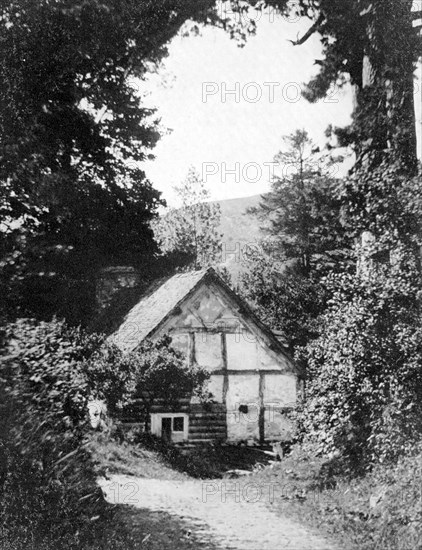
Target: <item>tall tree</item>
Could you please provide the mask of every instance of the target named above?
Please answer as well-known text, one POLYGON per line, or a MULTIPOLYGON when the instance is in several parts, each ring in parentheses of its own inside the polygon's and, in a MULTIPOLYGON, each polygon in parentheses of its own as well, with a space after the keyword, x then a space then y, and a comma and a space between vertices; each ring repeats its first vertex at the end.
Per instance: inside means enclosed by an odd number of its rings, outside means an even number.
POLYGON ((341 222, 340 215, 341 203, 336 195, 337 180, 330 177, 330 166, 326 159, 317 154, 317 150, 305 130, 297 130, 283 139, 288 148, 279 152, 273 160, 279 165, 279 174, 274 177, 271 192, 263 196, 259 207, 249 210, 259 217, 264 224, 263 229, 268 234, 267 247, 280 258, 295 264, 298 271, 303 275, 307 276, 332 269, 342 262, 347 255, 348 240, 341 222))
MULTIPOLYGON (((1 253, 8 276, 19 263, 17 278, 22 283, 26 269, 50 287, 44 273, 53 273, 60 287, 70 265, 82 267, 84 261, 97 255, 83 254, 81 245, 101 226, 101 216, 92 215, 88 224, 75 213, 77 204, 92 194, 111 193, 108 197, 118 211, 121 206, 123 188, 135 185, 137 197, 142 196, 140 211, 146 212, 145 224, 128 218, 126 226, 142 228, 134 240, 144 242, 151 257, 154 248, 146 225, 159 197, 150 190, 143 174, 134 168, 158 137, 156 128, 143 122, 151 111, 142 108, 129 79, 143 77, 148 68, 166 54, 166 45, 187 20, 218 25, 242 41, 254 28, 253 24, 242 25, 232 18, 222 17, 214 0, 162 0, 158 2, 128 0, 42 1, 23 0, 1 3, 0 104, 0 173, 2 206, 1 253), (32 269, 31 257, 23 259, 18 250, 33 251, 37 258, 42 257, 32 242, 33 236, 44 237, 43 249, 50 259, 59 250, 59 265, 66 250, 67 269, 32 269), (61 242, 54 238, 54 232, 65 217, 75 234, 61 242), (76 181, 79 185, 78 192, 66 193, 76 181), (79 256, 71 256, 78 249, 79 256)), ((322 70, 309 89, 309 98, 314 99, 324 93, 331 83, 344 81, 348 74, 357 89, 357 107, 352 128, 344 134, 356 145, 360 165, 380 165, 379 157, 393 153, 403 171, 413 174, 415 163, 412 74, 420 49, 419 27, 411 25, 421 14, 412 10, 412 0, 319 0, 299 0, 300 12, 314 21, 308 32, 294 43, 300 44, 318 30, 324 47, 324 60, 317 60, 322 70)), ((99 254, 103 262, 120 261, 121 245, 110 249, 106 242, 99 254)), ((258 9, 268 4, 287 13, 293 4, 286 0, 250 1, 258 9)), ((245 4, 236 0, 227 0, 240 21, 244 21, 245 4)), ((35 308, 45 313, 51 309, 43 299, 35 308)), ((11 298, 20 292, 7 286, 6 291, 11 298)), ((88 269, 85 276, 92 280, 92 271, 88 269)))
POLYGON ((285 0, 265 0, 257 5, 263 8, 270 5, 285 13, 294 8, 313 22, 306 33, 292 42, 295 46, 303 44, 315 33, 320 34, 324 57, 315 61, 321 67, 318 75, 308 83, 307 98, 312 102, 324 96, 332 85, 340 86, 349 80, 355 88, 356 104, 353 125, 341 135, 355 146, 358 157, 357 167, 367 164, 371 166, 379 164, 381 158, 391 155, 398 160, 402 170, 413 176, 417 171, 413 81, 416 64, 421 53, 422 38, 420 33, 422 12, 412 0, 301 0, 293 4, 285 0))
POLYGON ((221 261, 221 242, 222 236, 219 231, 220 217, 220 208, 218 204, 207 201, 211 193, 206 188, 199 174, 194 167, 190 167, 186 179, 175 190, 181 204, 180 208, 172 208, 163 216, 153 224, 155 236, 161 248, 164 253, 180 252, 192 259, 191 263, 197 268, 215 264, 221 261))
POLYGON ((158 124, 149 122, 154 112, 144 107, 136 89, 136 82, 167 53, 167 44, 189 18, 202 22, 217 22, 217 16, 211 1, 162 0, 158 2, 123 0, 47 1, 23 0, 19 2, 2 2, 0 6, 0 26, 2 45, 0 53, 0 155, 1 208, 0 247, 2 268, 2 293, 8 297, 7 312, 29 313, 47 317, 54 313, 73 317, 78 323, 86 312, 68 310, 78 303, 84 307, 88 302, 84 291, 100 265, 126 262, 137 263, 145 267, 152 259, 156 250, 149 224, 159 203, 159 193, 152 188, 137 164, 146 158, 159 137, 158 124))
POLYGON ((273 330, 282 334, 292 354, 319 336, 319 322, 318 317, 324 310, 326 306, 327 294, 323 286, 319 281, 301 276, 286 267, 271 256, 256 252, 249 257, 246 270, 241 273, 239 291, 258 313, 260 318, 273 330))

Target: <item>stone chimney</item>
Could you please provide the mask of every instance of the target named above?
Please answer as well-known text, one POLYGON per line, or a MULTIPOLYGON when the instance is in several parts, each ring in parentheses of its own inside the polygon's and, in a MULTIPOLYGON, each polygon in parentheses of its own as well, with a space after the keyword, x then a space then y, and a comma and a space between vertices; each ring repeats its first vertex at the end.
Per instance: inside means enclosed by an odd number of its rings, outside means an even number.
POLYGON ((128 266, 113 266, 101 269, 97 279, 96 290, 96 299, 98 312, 105 309, 111 302, 115 294, 121 290, 127 288, 134 288, 140 283, 140 273, 134 267, 128 266))

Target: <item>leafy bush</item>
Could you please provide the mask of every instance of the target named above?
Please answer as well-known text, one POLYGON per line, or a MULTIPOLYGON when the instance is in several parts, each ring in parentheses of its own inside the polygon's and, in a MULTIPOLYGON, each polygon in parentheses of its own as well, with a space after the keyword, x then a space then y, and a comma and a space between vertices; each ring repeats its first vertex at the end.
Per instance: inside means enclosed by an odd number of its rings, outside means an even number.
POLYGON ((397 459, 401 454, 410 452, 422 433, 422 319, 420 306, 422 294, 422 279, 420 267, 420 249, 422 198, 419 179, 407 177, 398 163, 388 160, 378 163, 369 155, 365 165, 344 181, 338 190, 344 205, 344 219, 350 234, 355 237, 364 237, 356 251, 358 272, 354 274, 332 274, 326 281, 331 298, 328 303, 328 311, 320 318, 321 336, 308 345, 304 354, 309 366, 308 397, 303 416, 303 427, 307 441, 316 442, 318 452, 339 451, 354 459, 355 464, 362 465, 397 459))
POLYGON ((95 474, 90 456, 86 448, 87 434, 86 401, 91 389, 86 377, 85 368, 87 362, 104 340, 99 335, 87 336, 80 332, 68 329, 64 323, 55 321, 39 323, 33 320, 21 319, 2 328, 0 335, 4 347, 0 372, 0 403, 2 420, 0 438, 0 527, 2 534, 2 543, 18 540, 22 546, 36 544, 37 548, 54 542, 55 547, 63 543, 66 548, 80 548, 82 539, 87 544, 93 541, 102 530, 100 526, 110 512, 95 482, 95 474))
MULTIPOLYGON (((3 420, 0 433, 0 525, 2 545, 11 544, 18 539, 23 546, 36 542, 37 546, 64 543, 68 549, 80 548, 82 544, 100 544, 105 532, 103 523, 111 513, 95 483, 96 472, 89 449, 90 439, 88 428, 87 400, 91 397, 105 399, 112 412, 122 409, 131 403, 140 387, 152 398, 165 398, 168 402, 201 386, 208 376, 200 369, 186 367, 182 354, 171 348, 169 338, 155 343, 146 343, 140 351, 125 355, 115 346, 106 342, 102 335, 88 335, 77 329, 70 329, 63 321, 39 322, 28 319, 21 319, 1 328, 0 338, 4 348, 0 371, 0 411, 3 420)), ((107 549, 126 544, 112 538, 107 543, 107 549)))
POLYGON ((358 465, 362 459, 371 463, 395 459, 402 454, 411 451, 422 432, 422 321, 419 303, 422 293, 422 281, 412 256, 405 247, 397 246, 394 251, 394 261, 385 265, 378 264, 370 276, 337 275, 331 278, 333 295, 328 311, 321 320, 322 335, 307 347, 309 381, 302 425, 308 441, 318 442, 317 449, 323 453, 341 451, 353 458, 358 465))
POLYGON ((210 373, 203 368, 196 365, 187 364, 185 356, 179 351, 171 347, 171 339, 166 336, 156 341, 146 341, 134 351, 123 356, 122 360, 125 365, 124 370, 130 373, 130 382, 129 386, 131 390, 127 397, 127 404, 129 405, 138 398, 143 403, 143 413, 147 429, 148 419, 153 403, 160 401, 164 407, 176 408, 181 398, 190 398, 193 394, 204 400, 208 397, 204 393, 204 384, 210 378, 210 373))

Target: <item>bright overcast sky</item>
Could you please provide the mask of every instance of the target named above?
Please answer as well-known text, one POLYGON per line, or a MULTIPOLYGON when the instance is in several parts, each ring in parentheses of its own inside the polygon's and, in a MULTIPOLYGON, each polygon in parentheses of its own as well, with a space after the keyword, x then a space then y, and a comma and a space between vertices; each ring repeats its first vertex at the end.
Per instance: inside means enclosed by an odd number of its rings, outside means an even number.
MULTIPOLYGON (((145 100, 147 105, 157 107, 162 126, 169 129, 170 133, 162 138, 153 152, 156 159, 143 165, 148 177, 169 203, 174 203, 173 187, 183 180, 191 164, 204 176, 212 198, 218 200, 257 194, 266 191, 272 167, 267 164, 282 147, 281 137, 292 132, 297 128, 305 128, 316 143, 323 146, 326 141, 324 131, 328 125, 343 126, 351 122, 352 100, 350 89, 334 90, 329 98, 312 105, 300 96, 300 89, 317 70, 314 60, 321 56, 321 47, 317 36, 312 37, 306 44, 294 47, 287 39, 295 39, 310 23, 306 20, 292 23, 281 17, 274 18, 265 13, 258 23, 257 35, 248 39, 246 46, 242 49, 221 30, 210 27, 202 30, 202 36, 176 37, 170 45, 169 54, 158 74, 152 75, 142 87, 150 93, 145 100), (237 88, 237 95, 228 93, 237 88)), ((418 94, 417 111, 419 131, 421 122, 420 94, 418 94)))

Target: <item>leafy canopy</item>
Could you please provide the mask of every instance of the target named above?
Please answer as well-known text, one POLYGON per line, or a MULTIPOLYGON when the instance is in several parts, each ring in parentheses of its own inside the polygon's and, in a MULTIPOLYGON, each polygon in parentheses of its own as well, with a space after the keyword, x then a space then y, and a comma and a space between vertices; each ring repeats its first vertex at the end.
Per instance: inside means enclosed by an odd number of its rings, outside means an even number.
POLYGON ((355 465, 363 458, 365 463, 395 459, 404 452, 411 452, 413 443, 422 437, 421 411, 422 383, 421 311, 422 285, 419 254, 420 246, 421 192, 418 178, 411 180, 394 170, 383 169, 382 174, 373 173, 363 180, 353 177, 345 182, 347 197, 366 197, 364 205, 350 200, 349 223, 357 232, 364 227, 370 227, 372 238, 357 249, 358 270, 356 274, 332 274, 327 282, 332 297, 328 310, 321 318, 321 336, 307 346, 306 354, 309 367, 308 399, 305 408, 304 420, 305 440, 316 442, 320 452, 337 450, 355 459, 355 465), (356 195, 350 192, 358 187, 356 195))
POLYGON ((213 2, 192 0, 133 1, 129 0, 40 1, 24 0, 20 2, 3 2, 0 8, 0 26, 2 41, 0 56, 0 77, 3 84, 0 91, 0 260, 2 269, 1 290, 8 298, 3 312, 12 315, 34 315, 49 319, 54 312, 77 324, 89 316, 93 308, 91 281, 99 267, 106 265, 138 264, 147 271, 157 250, 149 224, 161 202, 159 193, 154 190, 138 164, 148 158, 160 135, 160 129, 153 110, 145 107, 138 86, 149 70, 155 69, 167 52, 167 45, 188 19, 217 24, 218 16, 213 2))

